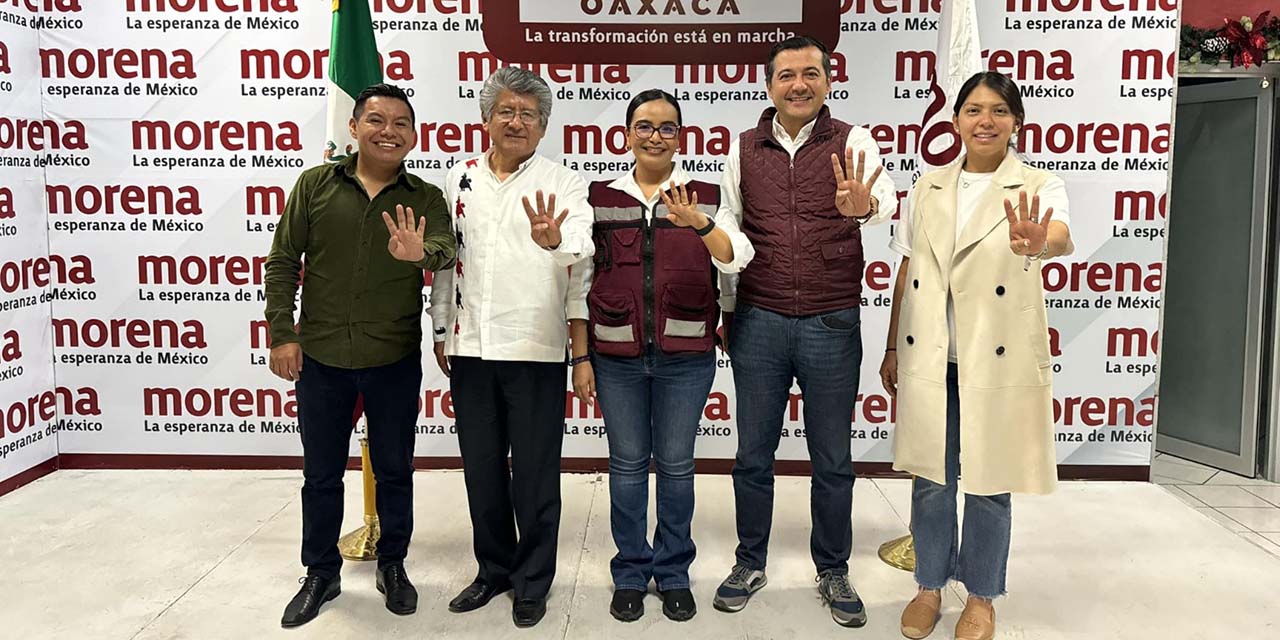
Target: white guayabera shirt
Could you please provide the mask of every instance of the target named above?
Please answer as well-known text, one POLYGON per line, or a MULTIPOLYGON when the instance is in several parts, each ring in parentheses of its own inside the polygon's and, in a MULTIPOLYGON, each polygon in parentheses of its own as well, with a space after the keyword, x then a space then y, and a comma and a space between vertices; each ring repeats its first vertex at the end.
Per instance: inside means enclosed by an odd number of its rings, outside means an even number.
POLYGON ((585 264, 595 252, 591 232, 593 214, 587 199, 587 184, 580 175, 540 155, 534 154, 503 182, 491 171, 487 154, 458 163, 447 175, 444 189, 458 243, 458 259, 456 267, 436 272, 430 296, 434 342, 444 342, 446 355, 506 361, 564 362, 568 342, 567 319, 586 318, 585 307, 573 304, 569 293, 580 291, 585 264), (525 197, 536 203, 536 191, 556 195, 556 215, 567 208, 569 212, 561 227, 562 242, 554 251, 541 248, 532 240, 530 223, 521 200, 525 197))

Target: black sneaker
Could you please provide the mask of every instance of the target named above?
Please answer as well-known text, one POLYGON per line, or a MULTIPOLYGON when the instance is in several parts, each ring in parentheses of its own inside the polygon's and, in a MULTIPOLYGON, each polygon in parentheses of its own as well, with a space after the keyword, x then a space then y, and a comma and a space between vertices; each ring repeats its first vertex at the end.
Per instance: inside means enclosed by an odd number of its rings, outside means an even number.
POLYGON ((669 619, 679 622, 688 621, 697 614, 697 607, 691 590, 687 588, 659 591, 663 601, 663 612, 669 619))
POLYGON ((610 605, 610 613, 616 619, 623 622, 633 622, 641 618, 644 612, 643 599, 645 595, 644 591, 629 589, 616 589, 610 605))

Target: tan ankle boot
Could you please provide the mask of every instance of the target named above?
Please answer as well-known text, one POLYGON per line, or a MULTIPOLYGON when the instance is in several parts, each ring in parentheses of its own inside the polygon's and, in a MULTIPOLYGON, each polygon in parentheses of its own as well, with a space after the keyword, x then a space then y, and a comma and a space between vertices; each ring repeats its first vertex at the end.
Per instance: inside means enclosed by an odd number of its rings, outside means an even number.
POLYGON ((970 597, 957 623, 955 630, 955 640, 992 640, 995 632, 994 609, 991 601, 979 598, 970 597))
POLYGON ((940 617, 941 596, 940 591, 922 590, 905 607, 901 617, 901 631, 904 636, 913 640, 919 640, 925 638, 931 634, 940 617))

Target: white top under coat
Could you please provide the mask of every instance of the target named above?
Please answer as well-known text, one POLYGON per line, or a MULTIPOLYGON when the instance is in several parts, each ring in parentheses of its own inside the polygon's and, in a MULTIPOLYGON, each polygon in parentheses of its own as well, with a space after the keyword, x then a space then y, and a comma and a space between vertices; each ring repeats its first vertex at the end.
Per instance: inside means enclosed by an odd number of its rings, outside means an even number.
MULTIPOLYGON (((974 213, 984 191, 988 188, 995 173, 973 173, 962 170, 958 179, 955 233, 958 240, 965 226, 974 213)), ((1052 220, 1069 226, 1069 204, 1064 181, 1055 175, 1050 175, 1039 191, 1041 215, 1050 208, 1054 209, 1052 220)), ((893 251, 906 258, 910 258, 912 254, 913 225, 912 220, 913 213, 908 206, 902 213, 889 244, 893 251)), ((957 350, 954 302, 948 294, 947 317, 949 336, 949 362, 957 362, 957 350)))

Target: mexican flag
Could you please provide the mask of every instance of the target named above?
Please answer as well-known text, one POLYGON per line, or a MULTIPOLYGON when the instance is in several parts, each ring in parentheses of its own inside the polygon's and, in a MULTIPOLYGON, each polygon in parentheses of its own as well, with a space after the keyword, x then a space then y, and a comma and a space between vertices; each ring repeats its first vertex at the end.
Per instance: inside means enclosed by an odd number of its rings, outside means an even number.
POLYGON ((368 86, 382 82, 383 78, 375 40, 368 0, 332 0, 332 23, 327 95, 327 125, 324 157, 326 161, 338 161, 356 151, 356 142, 350 137, 348 125, 357 95, 368 86))

